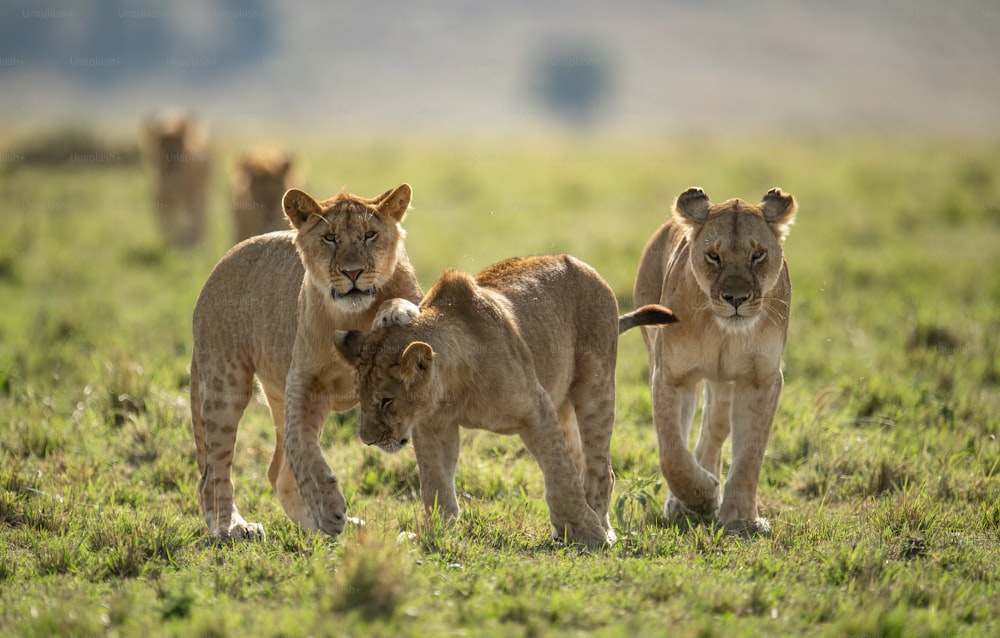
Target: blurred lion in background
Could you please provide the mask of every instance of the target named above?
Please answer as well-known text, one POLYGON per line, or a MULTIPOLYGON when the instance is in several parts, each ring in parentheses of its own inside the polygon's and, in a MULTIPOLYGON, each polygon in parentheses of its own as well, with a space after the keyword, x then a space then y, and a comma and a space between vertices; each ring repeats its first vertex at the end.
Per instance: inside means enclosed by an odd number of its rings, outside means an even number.
POLYGON ((236 243, 253 236, 264 234, 269 232, 289 229, 289 224, 281 205, 283 194, 292 188, 300 185, 294 159, 282 149, 271 147, 260 147, 242 154, 237 161, 231 180, 231 191, 236 243))
POLYGON ((205 210, 210 167, 210 158, 207 129, 197 118, 181 110, 169 109, 152 114, 143 122, 143 144, 146 158, 152 172, 154 185, 154 206, 163 236, 170 244, 185 246, 194 245, 203 239, 205 224, 205 210))

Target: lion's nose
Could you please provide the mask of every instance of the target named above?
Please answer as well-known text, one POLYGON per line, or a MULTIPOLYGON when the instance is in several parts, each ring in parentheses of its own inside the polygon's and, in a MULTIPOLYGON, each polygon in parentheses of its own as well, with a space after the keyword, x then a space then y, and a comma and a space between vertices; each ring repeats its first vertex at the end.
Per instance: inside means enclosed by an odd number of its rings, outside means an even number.
POLYGON ((722 292, 721 297, 724 302, 730 305, 735 309, 738 309, 743 304, 748 301, 750 297, 750 293, 732 293, 722 292))
POLYGON ((363 269, 357 269, 355 270, 341 270, 342 274, 344 274, 351 282, 356 282, 359 276, 363 273, 363 269))

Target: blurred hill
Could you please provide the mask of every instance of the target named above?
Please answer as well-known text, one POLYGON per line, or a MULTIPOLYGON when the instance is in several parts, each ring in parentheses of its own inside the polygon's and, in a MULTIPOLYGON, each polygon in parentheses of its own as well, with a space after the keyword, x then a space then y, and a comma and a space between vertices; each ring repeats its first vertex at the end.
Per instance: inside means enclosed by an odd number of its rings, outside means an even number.
POLYGON ((995 134, 1000 126, 1000 7, 992 0, 798 2, 786 0, 699 2, 643 0, 473 3, 456 0, 280 3, 275 0, 140 2, 97 0, 38 2, 14 0, 0 8, 0 113, 8 130, 58 119, 132 128, 143 113, 163 105, 184 105, 206 116, 217 130, 308 129, 338 134, 405 131, 497 134, 557 127, 637 134, 687 131, 791 128, 806 131, 862 129, 995 134))

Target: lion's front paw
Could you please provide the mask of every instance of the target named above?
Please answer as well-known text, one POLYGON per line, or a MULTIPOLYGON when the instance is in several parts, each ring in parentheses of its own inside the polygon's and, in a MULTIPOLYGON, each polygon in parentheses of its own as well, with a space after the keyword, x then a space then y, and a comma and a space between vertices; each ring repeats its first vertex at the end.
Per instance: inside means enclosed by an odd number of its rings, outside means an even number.
POLYGON ((721 501, 721 492, 719 479, 707 472, 702 471, 700 485, 687 491, 684 495, 683 501, 672 489, 664 507, 664 515, 671 520, 675 520, 692 515, 709 518, 715 518, 718 514, 721 501))
POLYGON ((217 530, 215 536, 218 540, 229 541, 258 541, 265 540, 266 536, 262 526, 258 523, 248 522, 238 515, 233 515, 229 528, 217 530))
POLYGON ((672 494, 667 500, 664 507, 664 515, 667 520, 671 522, 676 522, 693 517, 697 519, 708 520, 715 520, 717 516, 717 509, 710 506, 700 508, 689 507, 672 494))
POLYGON ((722 526, 726 533, 742 536, 753 536, 757 535, 766 536, 770 535, 771 531, 771 526, 768 520, 762 517, 758 517, 753 519, 739 519, 722 523, 722 526))
POLYGON ((299 488, 308 515, 309 529, 317 529, 331 536, 336 536, 343 532, 347 520, 346 513, 346 501, 339 487, 338 479, 334 476, 329 475, 318 480, 308 481, 299 488))
POLYGON ((664 507, 664 516, 670 521, 677 521, 695 513, 694 512, 685 507, 683 503, 673 495, 670 495, 667 500, 664 507))
POLYGON ((419 313, 419 307, 415 304, 408 300, 400 298, 395 298, 384 301, 381 305, 372 324, 372 330, 389 325, 402 325, 410 323, 419 313))
POLYGON ((606 530, 595 515, 586 520, 572 524, 553 525, 552 532, 553 540, 581 544, 591 548, 598 548, 606 545, 616 540, 613 532, 606 530))

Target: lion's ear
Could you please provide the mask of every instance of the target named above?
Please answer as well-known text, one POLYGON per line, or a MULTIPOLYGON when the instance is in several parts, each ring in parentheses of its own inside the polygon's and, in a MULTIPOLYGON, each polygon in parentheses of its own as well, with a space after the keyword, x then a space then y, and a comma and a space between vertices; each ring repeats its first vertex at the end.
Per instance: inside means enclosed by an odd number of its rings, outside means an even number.
POLYGON ((380 211, 392 217, 398 222, 402 221, 409 207, 412 196, 412 190, 409 184, 404 183, 391 191, 387 194, 380 197, 377 205, 380 211))
POLYGON ((400 376, 408 389, 427 377, 432 369, 435 353, 429 344, 417 341, 409 344, 403 352, 400 358, 400 376))
POLYGON ((367 338, 366 333, 355 330, 339 330, 334 332, 334 344, 336 349, 351 367, 356 367, 360 364, 362 350, 367 338))
POLYGON ((695 187, 690 187, 680 194, 674 204, 674 213, 687 223, 692 224, 701 224, 707 219, 709 210, 711 203, 707 195, 701 188, 695 187))
POLYGON ((781 242, 787 237, 790 226, 794 221, 797 210, 797 205, 792 195, 783 193, 780 188, 773 188, 766 193, 761 203, 761 210, 766 220, 781 242))
POLYGON ((301 190, 293 188, 287 191, 282 198, 283 209, 286 216, 297 230, 313 215, 322 215, 322 210, 318 202, 309 194, 301 190))

